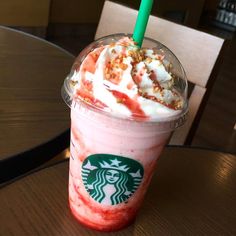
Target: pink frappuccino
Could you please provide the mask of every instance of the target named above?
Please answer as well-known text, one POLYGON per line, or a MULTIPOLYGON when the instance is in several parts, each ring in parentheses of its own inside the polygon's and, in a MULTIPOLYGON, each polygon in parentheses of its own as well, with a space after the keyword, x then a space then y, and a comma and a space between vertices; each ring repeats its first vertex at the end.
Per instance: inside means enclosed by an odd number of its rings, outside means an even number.
POLYGON ((169 139, 173 130, 184 123, 187 107, 186 95, 187 85, 183 68, 175 56, 164 46, 153 40, 145 39, 143 48, 139 49, 130 37, 122 35, 113 35, 101 39, 88 46, 77 58, 72 68, 72 72, 65 81, 62 93, 64 99, 71 107, 71 132, 69 184, 69 202, 72 213, 81 223, 95 229, 103 231, 113 231, 124 227, 133 221, 142 202, 154 171, 157 160, 163 148, 169 139))

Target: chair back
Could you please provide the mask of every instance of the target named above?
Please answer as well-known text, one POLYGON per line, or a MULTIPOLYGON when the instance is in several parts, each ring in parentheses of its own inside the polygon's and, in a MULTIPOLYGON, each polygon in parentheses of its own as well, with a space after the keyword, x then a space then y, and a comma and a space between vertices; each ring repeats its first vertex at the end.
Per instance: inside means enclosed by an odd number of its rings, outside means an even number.
MULTIPOLYGON (((210 84, 210 80, 214 67, 216 70, 216 62, 219 57, 222 47, 224 43, 224 39, 181 25, 171 22, 155 16, 150 16, 145 36, 152 38, 160 42, 166 46, 177 56, 184 68, 187 76, 187 78, 191 85, 191 92, 189 96, 189 114, 188 119, 184 126, 176 130, 172 136, 170 144, 182 145, 191 143, 199 121, 202 110, 206 102, 206 92, 212 87, 213 81, 213 76, 210 84)), ((119 33, 132 33, 134 27, 138 12, 137 10, 109 1, 105 1, 95 36, 96 39, 110 34, 119 33)))

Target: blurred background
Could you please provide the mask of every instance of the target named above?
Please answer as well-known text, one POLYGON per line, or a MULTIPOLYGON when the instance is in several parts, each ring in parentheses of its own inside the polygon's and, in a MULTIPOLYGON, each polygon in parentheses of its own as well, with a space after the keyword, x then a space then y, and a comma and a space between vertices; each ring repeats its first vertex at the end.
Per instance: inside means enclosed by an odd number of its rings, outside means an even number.
MULTIPOLYGON (((152 14, 169 20, 184 25, 227 39, 228 43, 220 70, 201 120, 195 137, 192 145, 224 151, 236 153, 236 68, 236 40, 235 36, 236 24, 236 0, 195 0, 191 1, 187 0, 155 0, 152 12, 152 14)), ((76 55, 89 43, 93 40, 96 29, 104 2, 104 0, 32 0, 9 0, 5 1, 0 1, 0 25, 11 27, 37 36, 43 38, 56 44, 76 55)), ((115 1, 133 8, 138 9, 140 0, 117 0, 115 1)))

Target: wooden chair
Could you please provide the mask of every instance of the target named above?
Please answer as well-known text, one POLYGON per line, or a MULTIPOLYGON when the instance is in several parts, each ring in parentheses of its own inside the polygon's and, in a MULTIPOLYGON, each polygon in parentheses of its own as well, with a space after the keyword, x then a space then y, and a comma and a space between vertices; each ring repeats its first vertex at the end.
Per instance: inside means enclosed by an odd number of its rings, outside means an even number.
MULTIPOLYGON (((161 42, 173 51, 184 67, 188 80, 192 86, 191 94, 189 96, 189 114, 188 119, 184 126, 175 131, 170 141, 170 144, 180 145, 187 144, 191 144, 195 132, 201 115, 215 78, 219 62, 219 56, 222 51, 224 40, 218 37, 177 24, 154 16, 150 16, 145 36, 149 37, 161 42)), ((105 1, 95 37, 96 39, 106 35, 117 33, 131 33, 133 32, 138 11, 110 1, 105 1)))

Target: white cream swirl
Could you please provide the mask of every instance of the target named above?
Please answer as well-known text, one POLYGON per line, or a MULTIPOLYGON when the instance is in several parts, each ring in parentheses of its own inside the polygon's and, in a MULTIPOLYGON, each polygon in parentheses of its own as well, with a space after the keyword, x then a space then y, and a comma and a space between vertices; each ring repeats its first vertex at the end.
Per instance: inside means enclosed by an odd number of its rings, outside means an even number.
POLYGON ((171 116, 180 112, 183 105, 183 98, 173 89, 173 76, 166 69, 163 63, 164 57, 155 53, 153 49, 138 49, 132 40, 128 38, 124 38, 116 43, 98 48, 89 53, 80 66, 74 73, 71 78, 75 85, 75 91, 78 96, 88 102, 93 103, 99 102, 105 110, 128 117, 135 116, 154 118, 164 116, 171 116))

